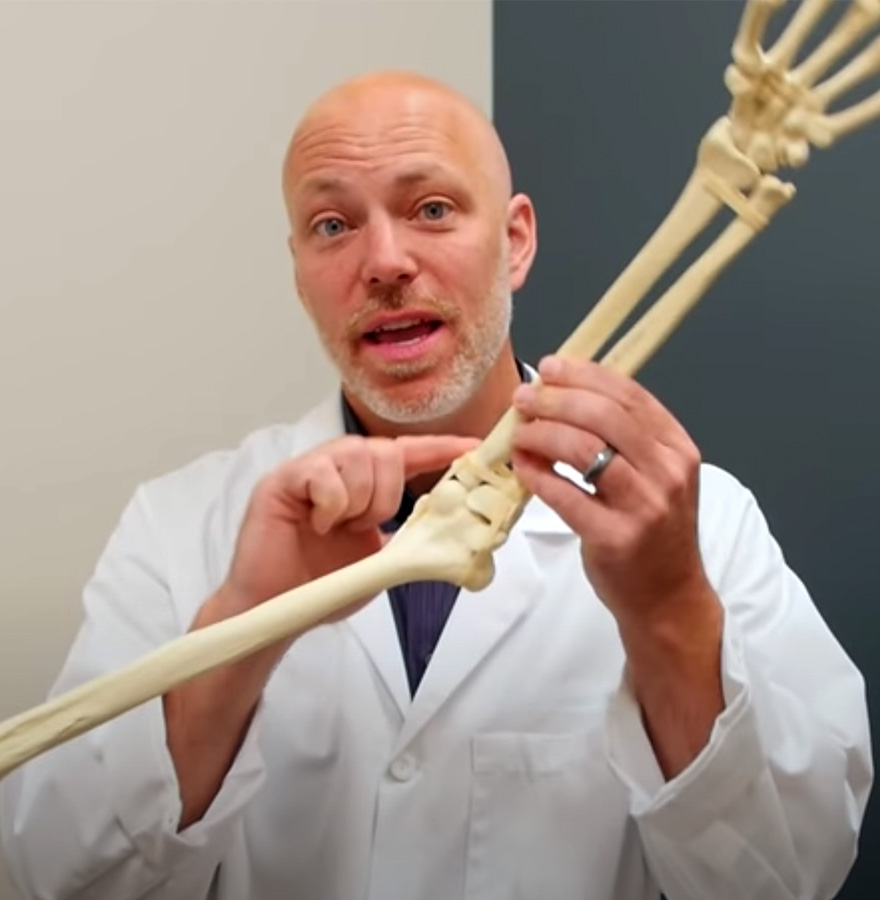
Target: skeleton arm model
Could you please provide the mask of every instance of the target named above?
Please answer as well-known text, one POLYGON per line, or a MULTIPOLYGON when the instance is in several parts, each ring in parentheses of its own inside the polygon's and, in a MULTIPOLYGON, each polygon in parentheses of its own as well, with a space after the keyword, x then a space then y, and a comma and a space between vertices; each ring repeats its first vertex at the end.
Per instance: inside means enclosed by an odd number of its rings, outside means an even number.
MULTIPOLYGON (((789 66, 832 0, 804 0, 776 43, 766 52, 760 44, 769 19, 781 0, 748 0, 733 47, 733 61, 724 79, 734 99, 728 114, 714 123, 701 141, 694 170, 668 216, 559 351, 562 355, 594 359, 666 271, 726 206, 735 216, 713 243, 599 360, 620 373, 632 375, 653 355, 721 273, 792 197, 795 189, 774 175, 779 168, 802 166, 808 161, 810 145, 823 147, 880 117, 880 92, 839 112, 827 112, 830 103, 880 69, 880 37, 825 81, 820 81, 834 63, 880 23, 880 0, 854 0, 827 38, 795 68, 789 66)), ((114 672, 0 724, 0 778, 33 757, 211 669, 233 662, 273 643, 305 631, 362 598, 410 580, 442 579, 477 591, 494 578, 492 552, 503 543, 529 498, 507 465, 516 415, 511 409, 477 448, 458 460, 430 493, 422 497, 408 522, 381 551, 357 563, 278 596, 245 613, 178 638, 122 670, 114 672)))

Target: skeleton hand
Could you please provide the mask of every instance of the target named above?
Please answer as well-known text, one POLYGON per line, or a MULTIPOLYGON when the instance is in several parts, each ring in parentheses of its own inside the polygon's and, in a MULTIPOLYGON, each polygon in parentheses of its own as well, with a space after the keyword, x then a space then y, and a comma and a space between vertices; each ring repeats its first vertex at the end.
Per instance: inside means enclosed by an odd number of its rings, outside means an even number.
POLYGON ((734 144, 765 173, 783 166, 800 167, 808 161, 810 144, 823 148, 880 115, 880 91, 837 112, 827 112, 830 105, 864 80, 880 70, 880 37, 871 43, 825 81, 821 81, 838 59, 865 37, 880 20, 880 0, 856 0, 848 5, 828 36, 794 66, 796 56, 823 15, 835 4, 833 0, 804 0, 776 42, 766 51, 760 45, 771 17, 784 0, 751 0, 746 8, 733 48, 734 63, 726 70, 725 81, 734 99, 730 112, 731 134, 734 144))

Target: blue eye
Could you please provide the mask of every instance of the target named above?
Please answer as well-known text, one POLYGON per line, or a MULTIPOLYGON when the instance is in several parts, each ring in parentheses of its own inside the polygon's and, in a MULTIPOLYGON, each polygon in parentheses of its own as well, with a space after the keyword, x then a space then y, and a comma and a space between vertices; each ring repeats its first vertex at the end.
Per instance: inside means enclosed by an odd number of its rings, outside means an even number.
POLYGON ((318 234, 327 237, 334 237, 344 233, 345 226, 342 220, 338 218, 329 218, 320 221, 315 225, 315 229, 318 234))
POLYGON ((451 209, 450 205, 443 201, 434 200, 427 203, 421 207, 421 211, 425 218, 431 221, 441 221, 451 209))

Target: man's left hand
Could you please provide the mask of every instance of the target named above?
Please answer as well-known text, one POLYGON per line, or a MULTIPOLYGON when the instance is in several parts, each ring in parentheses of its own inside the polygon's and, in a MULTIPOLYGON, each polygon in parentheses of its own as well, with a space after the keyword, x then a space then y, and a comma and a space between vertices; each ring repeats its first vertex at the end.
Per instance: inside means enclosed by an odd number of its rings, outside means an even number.
POLYGON ((523 419, 513 435, 513 466, 526 489, 553 508, 580 538, 585 571, 596 592, 617 620, 626 655, 628 675, 663 773, 670 778, 679 773, 701 752, 724 705, 720 674, 722 619, 721 604, 704 573, 698 538, 698 499, 701 458, 697 447, 674 417, 653 396, 634 381, 593 363, 551 356, 539 365, 540 383, 518 387, 513 403, 523 419), (565 463, 585 473, 600 451, 610 446, 616 450, 610 462, 596 479, 593 494, 554 470, 555 463, 565 463))
POLYGON ((541 383, 519 387, 513 403, 526 421, 518 427, 514 440, 514 468, 526 488, 551 506, 581 538, 584 565, 592 584, 623 628, 678 618, 695 596, 703 598, 708 590, 698 544, 697 516, 700 452, 682 426, 648 391, 632 380, 595 363, 550 356, 540 366, 541 383), (563 462, 584 473, 599 452, 609 446, 617 452, 596 481, 596 493, 592 495, 552 469, 555 462, 563 462))

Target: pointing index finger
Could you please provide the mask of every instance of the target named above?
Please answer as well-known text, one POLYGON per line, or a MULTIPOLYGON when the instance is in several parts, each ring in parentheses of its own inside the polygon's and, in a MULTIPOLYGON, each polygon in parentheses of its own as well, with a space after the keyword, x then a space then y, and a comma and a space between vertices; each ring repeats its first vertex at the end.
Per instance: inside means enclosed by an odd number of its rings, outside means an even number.
POLYGON ((439 435, 408 435, 397 438, 396 442, 402 451, 405 477, 409 478, 419 474, 434 472, 446 468, 454 461, 477 446, 479 442, 477 438, 439 435))

